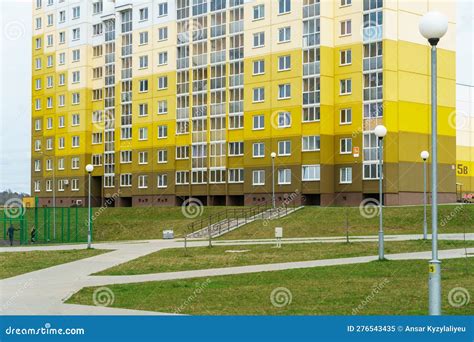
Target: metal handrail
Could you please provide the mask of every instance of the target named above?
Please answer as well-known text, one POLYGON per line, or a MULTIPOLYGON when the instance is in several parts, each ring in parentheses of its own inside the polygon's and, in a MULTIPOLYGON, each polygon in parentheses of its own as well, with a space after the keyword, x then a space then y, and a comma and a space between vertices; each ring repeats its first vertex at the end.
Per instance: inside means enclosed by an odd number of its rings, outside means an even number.
MULTIPOLYGON (((260 214, 266 211, 269 206, 267 201, 254 207, 244 207, 240 209, 234 208, 227 208, 214 214, 208 216, 208 217, 199 219, 188 224, 187 229, 188 233, 185 235, 188 235, 207 227, 208 227, 210 232, 212 230, 212 226, 223 221, 227 224, 227 230, 230 230, 230 222, 233 220, 237 220, 237 226, 239 222, 239 218, 243 218, 246 224, 250 218, 260 214)), ((219 234, 221 231, 222 223, 218 228, 219 234)))

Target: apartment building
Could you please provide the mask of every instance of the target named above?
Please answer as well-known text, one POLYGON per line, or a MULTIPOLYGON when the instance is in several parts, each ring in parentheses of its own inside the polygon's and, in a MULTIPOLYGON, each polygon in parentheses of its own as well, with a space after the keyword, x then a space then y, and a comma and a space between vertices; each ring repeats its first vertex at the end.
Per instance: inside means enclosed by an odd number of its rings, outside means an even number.
POLYGON ((378 141, 372 131, 378 123, 389 129, 384 144, 384 202, 389 205, 422 203, 423 164, 419 154, 430 147, 430 93, 429 46, 418 32, 418 20, 429 10, 440 10, 449 17, 449 31, 439 44, 439 197, 441 202, 456 201, 456 184, 462 180, 465 191, 473 191, 472 159, 456 161, 456 88, 456 6, 448 2, 391 0, 101 0, 35 0, 33 14, 32 193, 39 198, 40 205, 53 205, 52 194, 56 194, 56 205, 63 206, 85 203, 87 192, 86 163, 94 164, 91 187, 96 206, 111 198, 116 206, 145 205, 179 205, 188 197, 195 197, 208 205, 254 205, 271 201, 273 183, 278 203, 289 197, 307 205, 357 205, 366 197, 378 197, 378 141), (460 171, 468 162, 468 172, 462 175, 460 171))

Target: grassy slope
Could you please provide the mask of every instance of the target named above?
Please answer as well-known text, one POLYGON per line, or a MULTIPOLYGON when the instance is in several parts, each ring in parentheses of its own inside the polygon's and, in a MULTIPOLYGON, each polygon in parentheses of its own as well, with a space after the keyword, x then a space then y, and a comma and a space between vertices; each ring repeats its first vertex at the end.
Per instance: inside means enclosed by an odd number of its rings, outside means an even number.
MULTIPOLYGON (((100 272, 98 275, 131 275, 215 268, 248 265, 336 258, 350 257, 368 255, 377 255, 377 242, 358 242, 349 244, 343 243, 328 243, 294 244, 283 245, 281 249, 277 249, 272 245, 222 246, 189 248, 186 256, 183 249, 166 249, 131 261, 100 272), (234 253, 224 252, 228 250, 250 250, 244 253, 234 253)), ((419 241, 387 242, 385 246, 385 254, 421 251, 431 250, 431 241, 418 240, 419 241)), ((474 246, 474 241, 439 241, 439 249, 450 249, 474 246)))
MULTIPOLYGON (((235 239, 274 238, 274 227, 284 227, 284 237, 340 236, 346 234, 346 214, 348 215, 349 229, 349 235, 375 235, 378 231, 379 217, 366 218, 361 215, 359 208, 315 207, 306 207, 301 210, 284 218, 268 221, 258 220, 223 236, 219 239, 235 239)), ((421 234, 423 225, 423 207, 390 207, 384 208, 384 226, 386 234, 421 234)), ((462 206, 451 205, 447 206, 439 206, 439 233, 463 232, 465 228, 467 232, 474 232, 474 205, 468 205, 462 206)), ((428 227, 430 232, 430 214, 428 210, 428 227)))
MULTIPOLYGON (((427 261, 418 260, 414 261, 377 261, 366 264, 325 267, 203 278, 175 281, 153 282, 107 286, 115 293, 115 307, 166 312, 176 312, 178 307, 182 309, 178 312, 189 314, 225 315, 352 315, 354 309, 362 305, 357 314, 364 315, 427 315, 427 261), (286 287, 292 294, 292 303, 279 309, 270 303, 271 292, 278 287, 286 287), (378 287, 378 293, 373 294, 378 287)), ((473 259, 443 260, 442 286, 443 314, 474 315, 474 301, 460 308, 450 306, 447 299, 449 291, 455 287, 463 287, 474 294, 473 259)), ((95 288, 85 288, 71 298, 69 302, 91 305, 95 288)))
POLYGON ((181 237, 185 234, 188 224, 200 218, 204 218, 216 213, 225 209, 224 207, 203 207, 202 215, 194 219, 185 217, 180 207, 136 207, 134 208, 109 208, 96 215, 94 222, 94 240, 99 241, 132 240, 143 239, 162 239, 162 230, 173 229, 176 237, 181 237))
POLYGON ((49 251, 8 252, 0 253, 0 279, 11 277, 22 274, 70 262, 81 259, 90 257, 107 252, 106 250, 85 249, 81 250, 49 251))

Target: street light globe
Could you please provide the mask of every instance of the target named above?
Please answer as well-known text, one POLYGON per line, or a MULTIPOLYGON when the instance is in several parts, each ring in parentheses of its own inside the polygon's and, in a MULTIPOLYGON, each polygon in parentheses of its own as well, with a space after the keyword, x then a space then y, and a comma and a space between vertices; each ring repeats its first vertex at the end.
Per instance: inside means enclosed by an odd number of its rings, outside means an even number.
POLYGON ((421 19, 419 23, 419 30, 422 36, 429 40, 432 39, 438 40, 443 37, 446 33, 448 29, 448 21, 447 17, 443 14, 437 11, 433 11, 425 14, 421 19))
POLYGON ((271 158, 275 158, 276 157, 276 153, 274 152, 271 153, 271 158))
POLYGON ((386 136, 387 132, 387 128, 385 126, 381 125, 377 125, 374 130, 375 135, 380 139, 382 139, 386 136))
POLYGON ((86 169, 87 172, 90 173, 92 172, 94 168, 92 164, 87 164, 85 169, 86 169))
POLYGON ((422 151, 420 155, 423 160, 427 160, 429 157, 429 152, 427 151, 422 151))

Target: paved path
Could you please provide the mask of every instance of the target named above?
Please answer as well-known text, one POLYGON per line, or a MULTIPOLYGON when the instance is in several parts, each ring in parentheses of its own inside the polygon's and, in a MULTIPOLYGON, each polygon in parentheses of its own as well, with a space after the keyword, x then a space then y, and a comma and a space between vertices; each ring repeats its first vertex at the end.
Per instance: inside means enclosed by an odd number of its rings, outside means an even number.
MULTIPOLYGON (((150 240, 148 241, 113 242, 93 244, 95 248, 112 250, 110 252, 10 278, 0 280, 0 314, 16 315, 61 315, 65 314, 84 315, 160 314, 160 313, 92 306, 64 304, 64 300, 85 286, 103 285, 119 283, 128 283, 157 280, 177 279, 268 271, 360 263, 366 263, 377 259, 376 256, 323 260, 237 267, 131 276, 90 276, 92 274, 157 251, 168 248, 183 248, 183 242, 176 240, 150 240)), ((87 246, 83 244, 72 245, 52 246, 15 247, 0 248, 0 252, 10 252, 40 250, 59 250, 82 249, 87 246)), ((344 241, 345 237, 325 237, 323 238, 293 239, 285 239, 283 243, 311 243, 324 242, 331 243, 344 241)), ((430 252, 387 255, 387 258, 396 260, 417 259, 429 259, 430 252)), ((249 241, 214 241, 215 245, 272 244, 275 240, 269 239, 249 241)), ((440 251, 441 259, 463 257, 465 249, 440 251)), ((419 235, 396 235, 387 236, 387 240, 397 241, 419 239, 419 235)), ((442 234, 439 239, 460 240, 465 239, 463 234, 442 234)), ((377 241, 377 236, 363 236, 351 239, 351 241, 377 241)), ((192 247, 208 245, 208 241, 194 241, 187 244, 192 247)), ((474 234, 468 234, 466 239, 474 241, 474 234)), ((470 248, 467 253, 474 253, 474 248, 470 248)))

